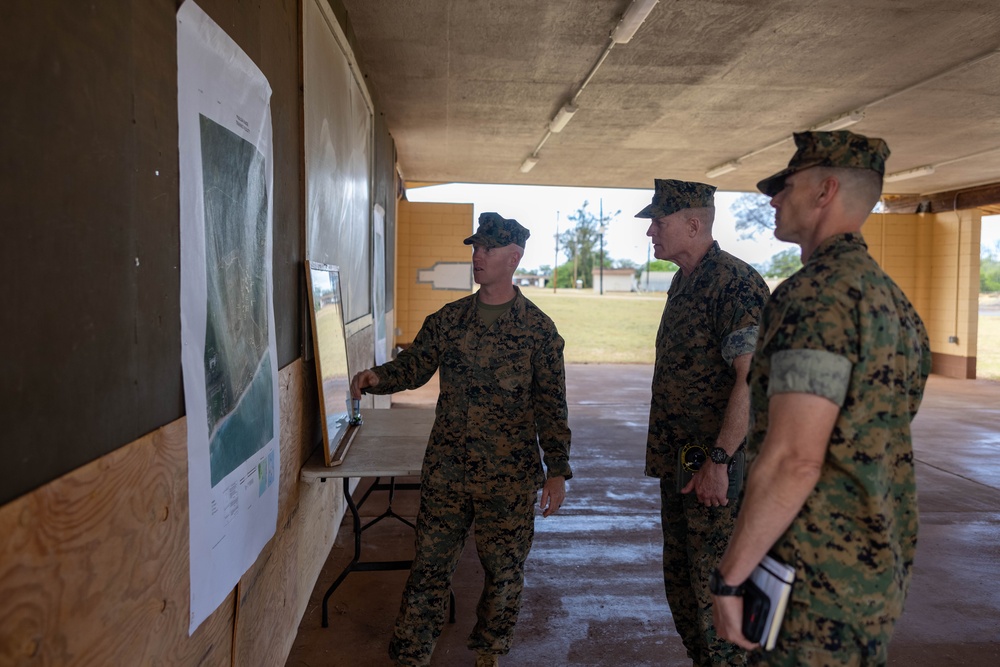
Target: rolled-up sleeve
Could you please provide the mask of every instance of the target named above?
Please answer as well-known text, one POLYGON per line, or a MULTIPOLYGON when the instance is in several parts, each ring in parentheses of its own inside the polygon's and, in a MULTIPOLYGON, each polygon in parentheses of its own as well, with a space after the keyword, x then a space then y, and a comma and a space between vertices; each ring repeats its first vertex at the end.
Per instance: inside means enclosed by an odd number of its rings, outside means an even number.
POLYGON ((724 337, 721 351, 723 358, 728 364, 732 364, 734 359, 745 354, 752 354, 756 346, 759 330, 758 325, 754 325, 741 328, 734 331, 724 337))
POLYGON ((771 374, 768 389, 768 396, 781 393, 808 393, 826 398, 838 406, 842 406, 848 390, 853 364, 845 357, 825 350, 789 349, 774 353, 771 358, 771 374))

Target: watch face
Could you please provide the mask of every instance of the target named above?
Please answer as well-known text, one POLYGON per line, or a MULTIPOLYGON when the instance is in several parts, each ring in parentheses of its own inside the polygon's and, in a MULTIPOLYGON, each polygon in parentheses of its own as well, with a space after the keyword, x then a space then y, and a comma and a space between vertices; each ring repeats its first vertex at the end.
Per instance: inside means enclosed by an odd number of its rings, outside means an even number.
POLYGON ((718 464, 722 464, 726 463, 729 457, 725 450, 720 447, 716 447, 711 450, 710 454, 712 461, 718 464))

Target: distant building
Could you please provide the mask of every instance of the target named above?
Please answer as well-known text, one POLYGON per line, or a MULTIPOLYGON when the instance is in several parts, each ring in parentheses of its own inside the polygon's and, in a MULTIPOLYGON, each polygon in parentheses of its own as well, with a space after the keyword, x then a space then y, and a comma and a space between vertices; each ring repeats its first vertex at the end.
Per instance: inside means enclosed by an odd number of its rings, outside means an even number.
POLYGON ((667 292, 672 281, 676 271, 665 272, 663 271, 651 271, 647 274, 644 270, 640 275, 637 282, 639 291, 644 292, 667 292))
MULTIPOLYGON (((610 292, 634 292, 638 291, 636 282, 634 269, 611 269, 605 268, 603 271, 603 290, 605 293, 610 292)), ((601 289, 601 272, 600 268, 596 268, 591 271, 593 279, 592 283, 594 292, 600 293, 601 289)))
POLYGON ((550 275, 515 274, 513 277, 513 283, 518 286, 525 287, 544 287, 549 283, 550 275))

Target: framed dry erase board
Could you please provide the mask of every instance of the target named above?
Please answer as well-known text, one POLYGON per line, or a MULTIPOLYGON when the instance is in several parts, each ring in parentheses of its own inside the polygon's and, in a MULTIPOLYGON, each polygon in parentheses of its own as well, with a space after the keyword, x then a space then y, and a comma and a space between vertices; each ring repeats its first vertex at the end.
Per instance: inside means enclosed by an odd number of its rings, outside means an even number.
POLYGON ((342 463, 357 429, 352 428, 348 411, 349 380, 343 304, 341 295, 339 267, 306 260, 307 283, 311 299, 310 313, 321 417, 325 465, 333 467, 342 463))

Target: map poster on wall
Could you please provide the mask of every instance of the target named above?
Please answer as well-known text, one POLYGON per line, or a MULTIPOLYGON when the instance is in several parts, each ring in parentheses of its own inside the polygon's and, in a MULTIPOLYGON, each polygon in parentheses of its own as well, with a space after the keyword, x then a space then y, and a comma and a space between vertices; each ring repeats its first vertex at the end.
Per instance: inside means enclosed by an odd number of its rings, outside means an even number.
POLYGON ((280 450, 279 402, 272 297, 272 145, 269 83, 248 56, 191 0, 186 1, 177 14, 178 54, 178 105, 180 180, 180 257, 182 364, 188 434, 190 542, 190 634, 224 601, 276 531, 280 450))

